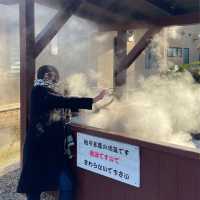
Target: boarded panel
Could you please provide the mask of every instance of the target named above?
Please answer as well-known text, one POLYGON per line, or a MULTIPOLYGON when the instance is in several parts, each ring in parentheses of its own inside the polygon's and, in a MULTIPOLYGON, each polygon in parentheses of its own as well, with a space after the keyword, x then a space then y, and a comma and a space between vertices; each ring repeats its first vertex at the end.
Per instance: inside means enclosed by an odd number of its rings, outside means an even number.
POLYGON ((186 159, 178 159, 178 199, 185 200, 191 199, 191 200, 195 199, 194 200, 198 199, 199 183, 199 172, 200 174, 199 162, 194 161, 196 160, 186 159))
POLYGON ((77 200, 150 200, 200 200, 200 153, 194 150, 185 149, 181 149, 173 145, 167 146, 159 144, 150 143, 136 139, 128 138, 104 131, 90 127, 76 126, 74 124, 73 129, 75 133, 79 131, 91 135, 123 142, 130 144, 136 145, 140 147, 141 177, 141 187, 137 188, 111 179, 100 175, 77 168, 78 181, 79 183, 77 193, 78 197, 77 200))
POLYGON ((159 199, 166 200, 177 200, 177 191, 178 185, 177 164, 177 158, 174 156, 166 154, 161 153, 160 155, 159 174, 159 199))
POLYGON ((159 200, 158 195, 159 195, 158 191, 159 183, 158 168, 159 170, 159 153, 147 149, 141 148, 141 187, 139 190, 135 190, 136 200, 144 199, 153 200, 159 200))

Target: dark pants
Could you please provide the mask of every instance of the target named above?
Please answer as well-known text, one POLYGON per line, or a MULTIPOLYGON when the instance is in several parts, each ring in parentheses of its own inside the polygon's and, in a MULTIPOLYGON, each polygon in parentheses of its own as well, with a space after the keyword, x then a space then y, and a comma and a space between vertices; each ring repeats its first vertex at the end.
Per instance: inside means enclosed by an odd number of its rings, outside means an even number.
MULTIPOLYGON (((67 171, 63 171, 60 176, 59 183, 59 200, 73 200, 72 183, 66 172, 67 171)), ((41 193, 31 193, 27 194, 27 200, 40 200, 40 197, 41 193)))

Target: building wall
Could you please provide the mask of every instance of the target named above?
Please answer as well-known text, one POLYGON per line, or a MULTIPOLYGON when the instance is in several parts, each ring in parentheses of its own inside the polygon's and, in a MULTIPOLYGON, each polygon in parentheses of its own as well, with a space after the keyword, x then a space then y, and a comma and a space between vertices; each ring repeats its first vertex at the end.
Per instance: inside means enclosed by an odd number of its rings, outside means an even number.
MULTIPOLYGON (((148 46, 137 59, 134 64, 132 64, 128 70, 128 82, 130 86, 134 84, 137 85, 139 81, 153 74, 159 73, 159 72, 167 69, 173 65, 179 65, 184 63, 183 55, 180 57, 168 57, 167 51, 169 47, 176 47, 184 49, 185 48, 189 48, 189 63, 191 63, 200 60, 200 25, 190 25, 192 26, 177 27, 165 28, 160 34, 156 36, 152 42, 152 44, 148 46), (153 54, 155 58, 153 58, 149 59, 149 54, 153 54)), ((145 30, 135 30, 135 40, 132 44, 128 44, 128 48, 131 49, 137 42, 141 37, 144 34, 145 30)))
MULTIPOLYGON (((166 28, 157 36, 155 38, 150 46, 144 51, 142 53, 130 67, 127 71, 127 83, 126 87, 128 90, 132 88, 133 85, 137 86, 138 83, 150 75, 155 74, 167 69, 173 65, 179 65, 184 63, 183 55, 180 57, 168 57, 167 51, 169 47, 176 47, 184 49, 185 48, 189 48, 189 62, 191 63, 199 60, 200 56, 200 43, 200 25, 190 25, 192 26, 166 28), (149 54, 152 54, 150 60, 149 58, 149 54)), ((98 69, 105 75, 105 79, 108 79, 108 67, 111 68, 113 67, 113 61, 112 63, 113 55, 111 49, 104 48, 102 52, 99 56, 97 54, 98 60, 98 69)), ((128 53, 140 39, 146 31, 145 29, 134 30, 134 41, 127 42, 128 49, 128 53)), ((112 46, 114 35, 113 38, 108 38, 107 42, 100 45, 104 46, 112 48, 112 46)))
MULTIPOLYGON (((170 37, 170 31, 173 31, 173 27, 171 30, 170 28, 166 29, 167 35, 168 48, 169 47, 178 47, 183 49, 185 48, 189 48, 189 63, 200 60, 199 59, 200 51, 198 50, 198 46, 200 43, 200 36, 199 38, 200 30, 200 26, 198 25, 194 26, 188 26, 177 28, 174 38, 172 35, 170 37)), ((175 57, 173 58, 167 57, 168 63, 181 64, 185 63, 184 62, 183 59, 183 55, 182 57, 175 57)))

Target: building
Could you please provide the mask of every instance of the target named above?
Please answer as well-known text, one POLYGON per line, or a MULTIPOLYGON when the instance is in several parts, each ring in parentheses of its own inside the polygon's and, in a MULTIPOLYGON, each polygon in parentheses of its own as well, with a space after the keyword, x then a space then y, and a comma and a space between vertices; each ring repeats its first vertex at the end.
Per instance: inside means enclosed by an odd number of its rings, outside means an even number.
POLYGON ((135 69, 136 73, 137 73, 136 77, 142 76, 146 77, 150 75, 167 69, 175 65, 187 64, 195 62, 200 60, 200 25, 192 25, 190 26, 165 28, 159 35, 155 37, 152 43, 144 52, 136 62, 135 67, 140 69, 135 69))
MULTIPOLYGON (((127 85, 130 89, 133 85, 137 85, 138 81, 156 73, 167 70, 170 67, 177 65, 193 63, 193 62, 200 61, 200 25, 189 25, 191 26, 173 27, 165 28, 155 37, 150 45, 141 54, 137 59, 130 67, 127 71, 127 85)), ((101 46, 104 46, 104 51, 98 57, 98 69, 104 71, 106 76, 105 80, 112 80, 113 71, 111 70, 114 62, 113 51, 113 41, 116 34, 112 32, 112 37, 108 38, 104 42, 101 46)), ((128 32, 127 37, 127 53, 132 49, 134 45, 138 42, 146 30, 144 29, 128 32)), ((104 81, 105 85, 108 85, 108 81, 104 81)), ((100 43, 95 45, 96 47, 101 44, 100 43)))

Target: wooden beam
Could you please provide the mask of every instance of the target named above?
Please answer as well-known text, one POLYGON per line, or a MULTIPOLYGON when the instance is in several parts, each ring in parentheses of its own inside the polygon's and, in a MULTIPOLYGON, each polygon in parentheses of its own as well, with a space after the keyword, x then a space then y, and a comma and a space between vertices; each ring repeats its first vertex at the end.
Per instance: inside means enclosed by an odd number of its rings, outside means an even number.
MULTIPOLYGON (((95 4, 96 3, 91 3, 87 0, 84 0, 83 3, 80 8, 79 12, 83 14, 83 18, 84 16, 84 14, 89 13, 89 15, 95 15, 100 17, 98 18, 105 18, 110 19, 110 21, 122 23, 126 22, 128 19, 128 18, 118 14, 112 12, 108 9, 106 9, 95 4)), ((89 19, 92 20, 92 19, 93 18, 89 19)))
POLYGON ((34 32, 35 34, 34 21, 34 0, 22 0, 20 3, 20 104, 21 112, 20 110, 21 121, 20 119, 21 127, 21 154, 23 148, 25 136, 27 131, 28 121, 28 109, 29 105, 30 93, 33 83, 35 74, 35 60, 34 55, 35 37, 34 32))
POLYGON ((137 20, 133 20, 132 22, 128 23, 118 23, 108 24, 110 25, 106 24, 98 24, 98 29, 100 32, 115 31, 124 31, 133 29, 150 28, 154 25, 153 24, 152 22, 148 23, 147 21, 137 20))
POLYGON ((126 71, 127 70, 125 70, 116 76, 115 75, 119 70, 120 64, 125 57, 126 57, 127 53, 127 35, 126 31, 119 31, 115 39, 114 40, 114 65, 113 69, 114 77, 114 88, 119 87, 125 85, 127 76, 126 71))
POLYGON ((0 4, 7 5, 11 5, 20 3, 20 0, 0 0, 0 4))
POLYGON ((142 8, 145 8, 151 10, 151 12, 155 13, 159 15, 162 14, 164 16, 169 16, 172 14, 168 11, 170 10, 165 9, 165 7, 160 7, 155 4, 154 5, 151 1, 145 0, 140 0, 140 4, 142 8))
POLYGON ((185 9, 181 7, 180 2, 178 6, 177 2, 167 1, 162 1, 148 0, 144 0, 147 2, 155 6, 156 7, 165 11, 172 15, 182 14, 186 12, 186 10, 185 9))
POLYGON ((135 29, 140 28, 149 28, 153 26, 163 27, 176 26, 182 26, 196 24, 200 24, 200 13, 195 12, 195 13, 186 14, 182 15, 173 16, 161 17, 153 19, 154 20, 150 19, 147 21, 134 20, 133 22, 121 24, 101 25, 100 23, 100 27, 99 30, 102 31, 119 31, 135 29))
POLYGON ((144 27, 148 28, 152 27, 153 23, 151 21, 137 20, 130 20, 130 18, 129 18, 113 12, 109 10, 109 8, 100 7, 91 1, 87 0, 84 0, 80 7, 79 11, 77 14, 78 16, 86 18, 90 20, 96 21, 97 24, 98 22, 98 29, 100 32, 113 31, 125 31, 131 28, 132 29, 144 28, 144 27), (106 21, 107 23, 103 22, 106 21))
POLYGON ((159 19, 155 19, 151 22, 155 25, 158 26, 181 26, 195 24, 199 24, 200 22, 200 12, 197 12, 188 14, 172 16, 164 17, 160 17, 159 19))
POLYGON ((123 58, 123 59, 120 63, 117 71, 116 72, 115 76, 119 76, 119 74, 123 72, 123 71, 128 69, 130 65, 134 62, 143 51, 150 43, 152 39, 152 38, 156 33, 160 32, 162 28, 154 27, 150 29, 149 29, 140 40, 133 48, 127 56, 123 58))
POLYGON ((68 9, 59 10, 58 12, 53 18, 39 34, 37 35, 35 45, 35 59, 49 43, 63 26, 68 20, 79 6, 81 4, 77 4, 77 7, 70 7, 69 5, 68 9))
POLYGON ((62 7, 60 1, 61 0, 35 0, 35 2, 46 7, 54 9, 61 9, 62 7))
POLYGON ((127 1, 122 1, 122 4, 126 6, 128 9, 126 10, 132 10, 133 14, 135 12, 140 12, 142 11, 147 18, 152 18, 152 12, 153 14, 154 15, 163 16, 167 16, 171 15, 170 13, 165 10, 146 0, 141 0, 137 1, 137 3, 133 2, 135 1, 129 0, 125 0, 127 1))
POLYGON ((96 3, 91 3, 90 1, 86 0, 81 4, 79 11, 76 14, 77 16, 82 17, 89 20, 94 22, 99 25, 97 26, 100 27, 108 27, 119 24, 125 24, 129 22, 131 22, 129 18, 113 12, 108 9, 95 4, 96 3))

